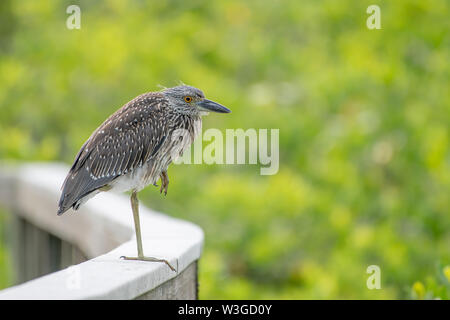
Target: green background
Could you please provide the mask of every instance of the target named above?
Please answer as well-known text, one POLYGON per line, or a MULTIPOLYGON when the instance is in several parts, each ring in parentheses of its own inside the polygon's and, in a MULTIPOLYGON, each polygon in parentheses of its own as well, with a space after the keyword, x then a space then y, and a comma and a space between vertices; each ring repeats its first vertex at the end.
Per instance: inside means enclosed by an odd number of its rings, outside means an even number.
MULTIPOLYGON (((125 103, 142 92, 159 90, 158 85, 173 86, 181 81, 202 89, 208 97, 225 105, 234 111, 229 115, 211 115, 203 120, 203 128, 270 128, 280 129, 280 171, 274 176, 260 176, 258 165, 177 165, 169 168, 170 185, 168 197, 161 197, 155 188, 149 187, 139 195, 145 204, 173 216, 195 222, 205 230, 206 240, 200 267, 200 298, 371 299, 402 298, 450 298, 450 258, 450 173, 449 136, 450 110, 449 79, 450 73, 449 0, 374 1, 261 1, 92 1, 2 0, 0 4, 0 158, 27 161, 63 161, 70 164, 81 145, 104 119, 125 103), (381 31, 366 28, 367 7, 375 3, 381 7, 381 31), (81 30, 68 30, 66 9, 71 3, 81 6, 81 30), (368 290, 366 267, 377 264, 381 268, 382 290, 368 290)), ((7 286, 14 271, 8 265, 8 252, 0 245, 0 286, 7 286)))

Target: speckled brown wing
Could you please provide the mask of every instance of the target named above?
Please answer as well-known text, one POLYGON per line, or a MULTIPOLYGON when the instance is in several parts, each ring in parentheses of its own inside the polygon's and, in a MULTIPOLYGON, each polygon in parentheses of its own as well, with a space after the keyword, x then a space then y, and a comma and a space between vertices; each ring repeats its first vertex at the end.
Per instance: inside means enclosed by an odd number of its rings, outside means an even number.
POLYGON ((135 98, 113 114, 92 134, 79 151, 62 187, 62 193, 59 203, 58 214, 62 214, 71 207, 77 209, 76 205, 79 200, 93 192, 105 186, 119 176, 132 171, 154 157, 168 135, 169 127, 165 116, 168 106, 167 100, 159 93, 146 93, 135 98))

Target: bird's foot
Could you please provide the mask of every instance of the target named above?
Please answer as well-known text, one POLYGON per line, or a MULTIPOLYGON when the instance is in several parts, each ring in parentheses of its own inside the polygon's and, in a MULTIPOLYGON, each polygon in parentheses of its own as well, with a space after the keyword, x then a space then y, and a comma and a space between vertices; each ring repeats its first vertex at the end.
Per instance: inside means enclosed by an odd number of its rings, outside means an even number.
POLYGON ((144 257, 146 256, 138 257, 132 257, 122 256, 119 258, 126 260, 135 260, 140 261, 157 262, 161 262, 166 264, 172 271, 177 272, 175 268, 166 260, 164 259, 160 259, 152 257, 144 257))
POLYGON ((160 193, 164 192, 165 197, 167 194, 168 189, 169 181, 168 177, 167 172, 164 172, 160 174, 161 182, 160 193))

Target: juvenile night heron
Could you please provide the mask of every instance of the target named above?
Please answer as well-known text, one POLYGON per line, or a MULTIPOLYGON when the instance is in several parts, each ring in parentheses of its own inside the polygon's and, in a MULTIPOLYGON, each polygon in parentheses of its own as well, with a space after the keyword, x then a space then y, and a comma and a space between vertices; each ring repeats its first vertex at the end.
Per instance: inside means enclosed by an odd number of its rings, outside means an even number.
POLYGON ((169 181, 167 171, 169 165, 177 157, 191 144, 201 129, 202 122, 201 117, 209 112, 230 113, 229 109, 213 101, 206 99, 202 91, 190 86, 182 85, 156 92, 151 92, 142 94, 129 102, 113 114, 95 130, 79 151, 62 187, 62 193, 59 203, 58 215, 62 214, 72 207, 75 211, 86 201, 101 191, 108 191, 113 189, 119 192, 131 191, 131 204, 135 226, 138 253, 137 257, 121 257, 127 260, 140 260, 166 263, 171 269, 176 271, 166 260, 144 256, 141 235, 139 217, 139 205, 137 193, 148 185, 156 185, 157 179, 161 179, 160 193, 167 193, 169 181))

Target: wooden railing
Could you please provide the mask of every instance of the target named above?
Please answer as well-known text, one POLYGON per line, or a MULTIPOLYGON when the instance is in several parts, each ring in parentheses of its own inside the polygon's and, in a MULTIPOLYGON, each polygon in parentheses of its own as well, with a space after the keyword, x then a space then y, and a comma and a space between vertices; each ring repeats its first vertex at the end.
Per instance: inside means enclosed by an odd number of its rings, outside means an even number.
POLYGON ((61 185, 68 170, 66 165, 51 163, 38 163, 12 166, 0 162, 0 205, 10 213, 8 232, 11 236, 12 264, 15 272, 17 285, 0 291, 0 299, 194 299, 198 298, 197 265, 203 245, 203 231, 196 225, 152 211, 140 204, 141 226, 144 251, 145 255, 166 258, 178 271, 174 272, 162 263, 120 260, 121 256, 136 256, 136 244, 134 236, 134 227, 129 198, 125 195, 110 193, 101 193, 89 201, 76 212, 70 211, 59 217, 55 214, 61 185))

